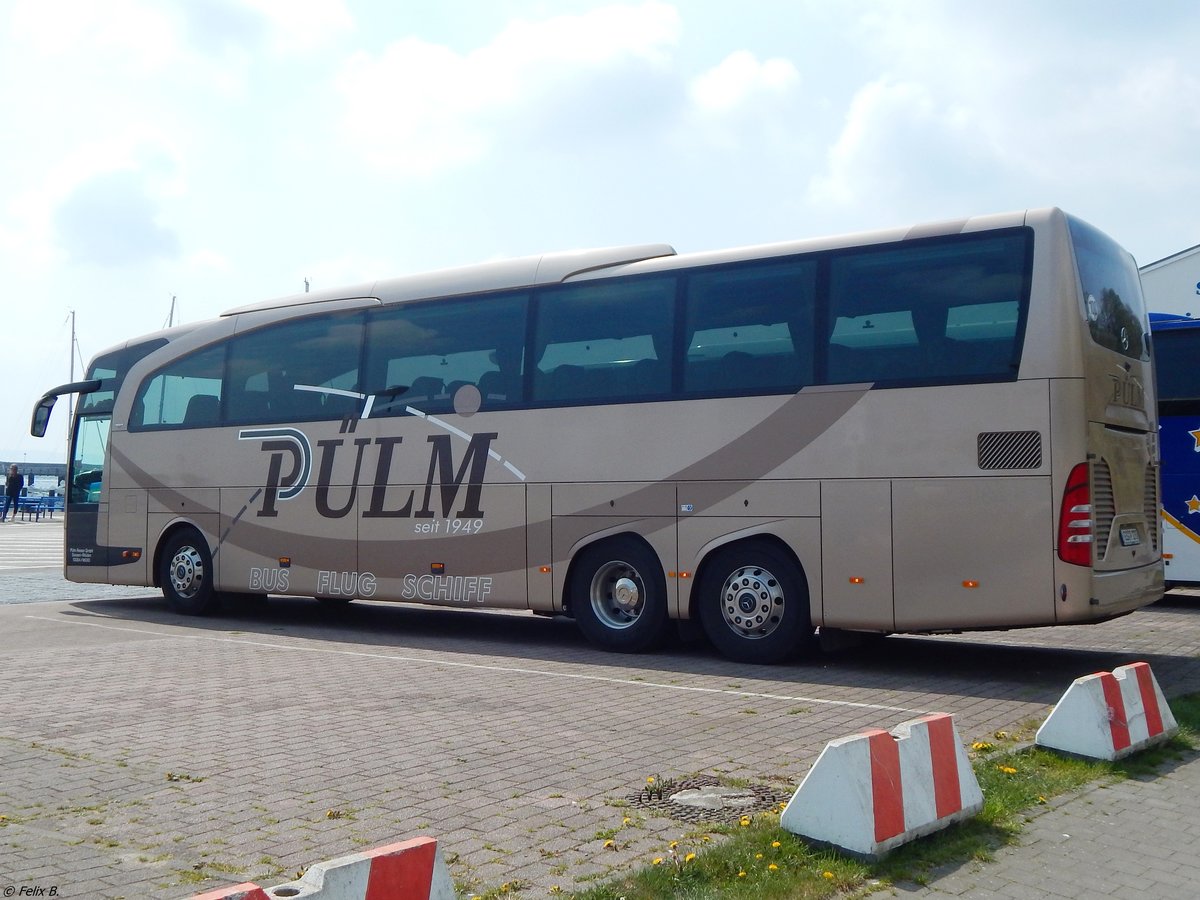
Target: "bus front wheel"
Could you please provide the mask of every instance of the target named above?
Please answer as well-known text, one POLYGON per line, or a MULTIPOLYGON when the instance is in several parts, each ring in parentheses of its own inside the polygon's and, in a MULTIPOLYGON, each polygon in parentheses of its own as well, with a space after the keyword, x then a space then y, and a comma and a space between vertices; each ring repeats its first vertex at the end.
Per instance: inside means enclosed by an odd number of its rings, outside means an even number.
POLYGON ((169 606, 176 612, 186 615, 207 615, 216 612, 220 606, 220 598, 215 589, 212 558, 206 541, 199 532, 190 527, 173 534, 164 547, 160 559, 159 582, 169 606))
POLYGON ((800 568, 783 553, 768 543, 748 542, 719 549, 706 565, 699 586, 699 615, 705 632, 714 646, 726 657, 740 662, 769 664, 780 662, 792 655, 811 651, 814 641, 807 588, 800 568))
POLYGON ((622 652, 642 652, 652 649, 663 637, 668 625, 665 580, 657 555, 642 542, 629 538, 615 538, 584 549, 574 563, 570 593, 570 608, 582 633, 592 643, 604 649, 622 652))

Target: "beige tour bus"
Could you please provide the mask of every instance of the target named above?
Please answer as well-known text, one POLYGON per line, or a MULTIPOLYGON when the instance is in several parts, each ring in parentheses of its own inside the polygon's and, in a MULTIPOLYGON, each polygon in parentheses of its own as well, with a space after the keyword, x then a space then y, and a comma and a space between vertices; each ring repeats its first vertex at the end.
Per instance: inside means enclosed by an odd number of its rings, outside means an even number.
POLYGON ((79 394, 70 442, 64 573, 71 581, 160 586, 173 609, 195 615, 267 594, 512 609, 572 616, 588 640, 611 650, 646 651, 678 620, 696 620, 719 651, 736 660, 771 663, 811 649, 816 628, 888 633, 952 631, 1095 622, 1130 612, 1161 597, 1157 429, 1147 323, 1135 261, 1109 237, 1058 209, 1042 209, 869 233, 682 255, 664 244, 550 254, 284 297, 129 341, 94 358, 84 380, 49 391, 34 410, 33 433, 42 434, 57 395, 79 394))

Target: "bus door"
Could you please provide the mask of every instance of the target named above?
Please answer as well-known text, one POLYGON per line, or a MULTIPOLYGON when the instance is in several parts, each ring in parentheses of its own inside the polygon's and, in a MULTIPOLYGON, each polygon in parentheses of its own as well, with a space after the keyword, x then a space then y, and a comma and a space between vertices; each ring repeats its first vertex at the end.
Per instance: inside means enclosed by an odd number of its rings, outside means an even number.
POLYGON ((103 490, 111 417, 110 413, 79 415, 76 419, 65 488, 66 528, 64 548, 66 578, 71 581, 95 583, 109 582, 107 537, 108 503, 103 490))

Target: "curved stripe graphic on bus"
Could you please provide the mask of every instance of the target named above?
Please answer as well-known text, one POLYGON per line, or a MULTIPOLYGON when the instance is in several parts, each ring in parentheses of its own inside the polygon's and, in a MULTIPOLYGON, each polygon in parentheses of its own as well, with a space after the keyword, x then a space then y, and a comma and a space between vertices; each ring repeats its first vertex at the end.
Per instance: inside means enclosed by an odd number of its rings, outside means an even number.
MULTIPOLYGON (((464 452, 454 456, 450 434, 428 435, 430 466, 423 494, 409 484, 411 495, 393 498, 387 492, 401 487, 387 484, 393 451, 402 441, 400 434, 358 438, 348 447, 344 438, 317 441, 315 510, 326 519, 347 516, 359 491, 369 491, 362 518, 406 518, 418 511, 435 515, 457 504, 459 490, 463 492, 461 509, 445 513, 448 519, 458 512, 486 520, 486 487, 483 477, 488 460, 497 458, 490 446, 499 436, 497 432, 469 433, 455 429, 451 434, 469 442, 464 452), (330 496, 333 459, 338 452, 356 453, 354 485, 336 485, 337 490, 349 489, 350 501, 335 507, 330 496), (379 449, 373 466, 363 467, 365 451, 373 444, 379 449), (371 472, 368 483, 362 484, 364 472, 371 472)), ((727 484, 729 497, 738 491, 738 483, 719 478, 735 459, 751 479, 765 475, 805 448, 840 419, 868 393, 871 384, 842 386, 849 389, 804 391, 790 396, 774 411, 730 443, 664 477, 662 481, 712 481, 727 484)), ((285 452, 260 433, 264 463, 264 485, 255 488, 220 538, 220 543, 232 541, 242 548, 269 558, 281 555, 281 547, 295 546, 304 536, 266 524, 279 513, 268 493, 297 487, 299 478, 283 471, 283 460, 274 457, 285 452)), ((486 535, 489 558, 509 561, 509 567, 494 569, 494 575, 525 570, 526 530, 523 525, 459 536, 433 535, 423 540, 422 548, 432 554, 449 554, 462 543, 486 535)), ((196 510, 195 500, 150 476, 114 446, 112 458, 141 487, 165 492, 166 499, 185 500, 196 510)), ((377 551, 395 547, 396 539, 377 541, 322 537, 331 554, 352 553, 357 548, 377 551)), ((643 487, 617 499, 636 498, 650 487, 643 487)), ((583 515, 605 511, 606 507, 579 511, 583 515)), ((203 508, 197 511, 217 514, 220 510, 203 508)), ((501 466, 514 479, 512 466, 501 466)), ((262 429, 292 432, 298 429, 262 429)), ((288 439, 289 448, 299 444, 288 439)))
POLYGON ((1189 474, 1197 468, 1196 454, 1200 453, 1200 420, 1189 417, 1164 417, 1161 422, 1160 447, 1162 459, 1162 516, 1183 534, 1200 544, 1200 480, 1189 474))

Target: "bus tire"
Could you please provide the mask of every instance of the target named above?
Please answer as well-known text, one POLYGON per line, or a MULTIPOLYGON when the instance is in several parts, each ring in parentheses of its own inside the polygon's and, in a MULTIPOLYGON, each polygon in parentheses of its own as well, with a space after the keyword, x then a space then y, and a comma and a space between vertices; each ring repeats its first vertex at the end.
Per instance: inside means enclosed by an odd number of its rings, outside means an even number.
POLYGON ((159 571, 159 583, 169 606, 178 614, 201 616, 213 614, 220 609, 220 596, 215 589, 212 559, 207 542, 197 530, 189 527, 176 532, 169 538, 160 556, 159 571))
POLYGON ((665 579, 657 555, 643 542, 627 537, 617 537, 585 548, 578 556, 573 566, 569 593, 571 611, 580 630, 591 643, 606 650, 631 653, 649 651, 664 638, 668 623, 665 579))
POLYGON ((798 566, 781 551, 766 542, 750 541, 721 548, 706 562, 698 589, 699 614, 703 628, 711 642, 722 655, 737 662, 767 664, 778 663, 793 655, 811 652, 815 643, 806 582, 798 566))

